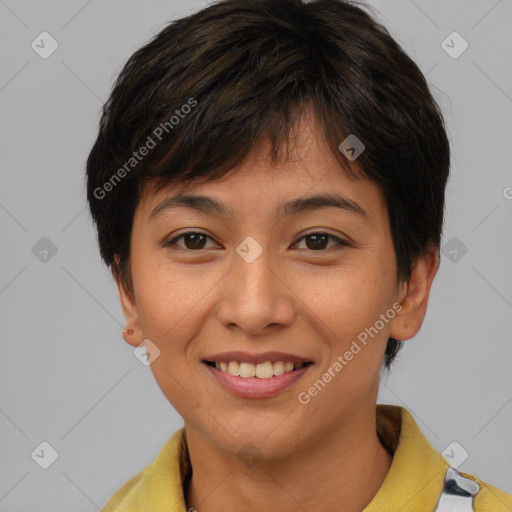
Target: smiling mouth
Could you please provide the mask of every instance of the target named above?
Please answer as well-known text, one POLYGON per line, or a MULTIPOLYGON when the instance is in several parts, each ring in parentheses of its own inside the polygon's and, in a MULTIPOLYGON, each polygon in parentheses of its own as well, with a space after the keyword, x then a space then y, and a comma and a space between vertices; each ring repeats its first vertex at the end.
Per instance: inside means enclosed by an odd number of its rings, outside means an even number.
POLYGON ((257 364, 240 361, 228 361, 218 362, 203 360, 204 364, 235 377, 269 379, 280 376, 286 373, 291 373, 309 365, 314 364, 310 361, 296 363, 289 361, 269 361, 257 364))

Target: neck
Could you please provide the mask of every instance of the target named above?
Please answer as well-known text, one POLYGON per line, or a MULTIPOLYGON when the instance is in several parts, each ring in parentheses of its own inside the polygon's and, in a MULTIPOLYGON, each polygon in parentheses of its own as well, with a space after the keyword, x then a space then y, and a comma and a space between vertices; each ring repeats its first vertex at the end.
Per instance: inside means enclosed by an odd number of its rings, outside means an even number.
POLYGON ((195 509, 200 512, 237 512, 241 511, 296 512, 298 507, 307 510, 318 510, 344 512, 361 512, 369 504, 380 488, 391 466, 392 457, 380 443, 375 428, 375 409, 362 411, 345 426, 330 434, 324 432, 305 446, 300 447, 287 457, 267 459, 261 459, 249 467, 243 464, 236 455, 228 453, 213 446, 199 431, 185 425, 193 474, 185 493, 187 510, 195 509))

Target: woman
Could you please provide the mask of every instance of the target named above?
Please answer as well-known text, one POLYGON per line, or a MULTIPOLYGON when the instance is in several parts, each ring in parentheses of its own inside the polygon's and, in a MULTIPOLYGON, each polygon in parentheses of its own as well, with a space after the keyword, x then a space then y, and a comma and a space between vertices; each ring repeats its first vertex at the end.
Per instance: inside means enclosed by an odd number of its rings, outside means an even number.
POLYGON ((376 404, 381 366, 389 369, 402 343, 419 332, 426 311, 431 284, 438 269, 445 189, 449 171, 450 151, 442 116, 420 71, 380 24, 361 8, 340 0, 225 0, 170 24, 128 60, 104 109, 99 134, 87 162, 88 200, 97 228, 101 254, 116 280, 126 321, 123 337, 147 361, 164 395, 184 419, 184 426, 169 439, 154 463, 127 482, 108 502, 103 511, 264 510, 423 511, 512 509, 512 496, 471 475, 459 472, 431 446, 405 408, 376 404))

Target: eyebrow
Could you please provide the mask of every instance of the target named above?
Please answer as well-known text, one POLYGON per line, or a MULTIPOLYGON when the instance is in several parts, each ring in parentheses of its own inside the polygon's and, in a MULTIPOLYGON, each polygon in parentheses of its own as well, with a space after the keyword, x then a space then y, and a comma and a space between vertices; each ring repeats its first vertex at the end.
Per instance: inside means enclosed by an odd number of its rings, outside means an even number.
MULTIPOLYGON (((288 201, 278 207, 277 214, 281 216, 291 216, 306 211, 310 211, 326 207, 335 207, 358 215, 365 218, 369 217, 364 208, 352 200, 333 193, 324 193, 288 201)), ((148 218, 148 222, 153 221, 165 211, 172 208, 181 207, 191 208, 202 212, 227 216, 233 214, 233 209, 214 199, 206 196, 196 195, 178 195, 178 196, 166 198, 153 209, 148 218)))

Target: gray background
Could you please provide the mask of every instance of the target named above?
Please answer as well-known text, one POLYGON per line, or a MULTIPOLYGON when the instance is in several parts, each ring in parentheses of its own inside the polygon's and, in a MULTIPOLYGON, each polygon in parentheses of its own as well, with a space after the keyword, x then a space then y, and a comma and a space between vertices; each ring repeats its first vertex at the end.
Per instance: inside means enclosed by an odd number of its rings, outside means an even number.
MULTIPOLYGON (((188 14, 207 4, 203 1, 163 0, 145 1, 46 1, 0 0, 0 78, 1 138, 0 240, 1 254, 0 283, 1 330, 0 402, 0 511, 96 511, 127 480, 149 464, 172 433, 184 424, 157 387, 149 368, 141 364, 121 336, 124 320, 114 282, 101 262, 85 198, 84 163, 96 135, 100 109, 120 68, 132 53, 173 18, 188 14), (58 459, 45 471, 30 456, 43 440, 58 450, 58 459), (48 31, 60 46, 45 60, 30 47, 42 31, 48 31), (46 236, 57 248, 56 254, 41 252, 48 243, 46 236)), ((452 176, 448 188, 443 260, 434 284, 427 316, 420 334, 408 343, 389 376, 383 376, 379 401, 408 407, 435 448, 442 451, 455 440, 470 454, 460 468, 512 493, 512 313, 512 238, 511 234, 512 192, 512 68, 507 63, 512 52, 512 1, 383 0, 370 2, 380 11, 382 20, 424 72, 445 115, 453 152, 452 176), (447 54, 440 44, 455 30, 469 43, 469 48, 456 59, 447 54)))

